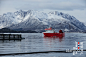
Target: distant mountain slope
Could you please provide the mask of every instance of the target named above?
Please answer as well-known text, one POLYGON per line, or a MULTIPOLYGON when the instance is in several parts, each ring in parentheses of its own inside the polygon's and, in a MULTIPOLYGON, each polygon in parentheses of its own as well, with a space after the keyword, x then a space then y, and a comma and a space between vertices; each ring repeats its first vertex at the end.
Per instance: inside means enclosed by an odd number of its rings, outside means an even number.
POLYGON ((54 11, 56 12, 51 12, 51 13, 62 17, 66 19, 70 20, 70 22, 78 28, 83 30, 86 29, 85 25, 81 22, 75 18, 75 17, 68 14, 63 14, 65 13, 54 11))
POLYGON ((2 26, 4 27, 9 26, 6 28, 9 28, 13 30, 18 30, 16 29, 20 30, 21 30, 21 29, 25 31, 28 30, 33 30, 37 31, 41 32, 39 31, 44 31, 44 29, 50 26, 51 26, 56 29, 61 29, 65 30, 66 29, 70 31, 79 31, 80 32, 85 30, 86 28, 86 26, 81 22, 75 18, 75 17, 68 14, 65 14, 61 12, 56 11, 47 13, 38 11, 31 10, 25 11, 19 10, 21 11, 13 12, 15 13, 10 13, 10 16, 9 14, 5 14, 5 17, 3 13, 3 16, 0 16, 1 22, 0 20, 0 24, 4 24, 2 26), (1 21, 4 19, 5 22, 1 21), (10 23, 6 23, 6 21, 8 22, 10 23), (7 20, 8 19, 10 20, 7 20))
POLYGON ((8 29, 9 28, 2 28, 1 30, 0 28, 0 33, 38 33, 35 31, 28 30, 26 31, 21 30, 21 31, 8 29))

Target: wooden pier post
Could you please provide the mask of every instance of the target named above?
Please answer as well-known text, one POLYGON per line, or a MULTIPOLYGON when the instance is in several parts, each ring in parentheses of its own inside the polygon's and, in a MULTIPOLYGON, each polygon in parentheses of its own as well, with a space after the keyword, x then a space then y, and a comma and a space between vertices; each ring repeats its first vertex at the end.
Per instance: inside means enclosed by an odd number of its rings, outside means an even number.
POLYGON ((13 35, 14 40, 15 39, 15 35, 13 35))
POLYGON ((4 41, 5 36, 4 38, 4 34, 2 34, 3 38, 4 41))
POLYGON ((18 34, 18 38, 19 40, 19 36, 18 34))
POLYGON ((18 39, 21 40, 20 37, 20 35, 18 35, 18 39))
POLYGON ((10 39, 10 35, 12 34, 9 34, 9 41, 10 39))
MULTIPOLYGON (((20 36, 19 34, 20 38, 22 38, 21 35, 20 36)), ((20 40, 21 42, 21 39, 20 40)))
POLYGON ((15 42, 15 35, 13 35, 14 40, 15 42))
POLYGON ((21 36, 20 34, 20 38, 23 38, 21 36))

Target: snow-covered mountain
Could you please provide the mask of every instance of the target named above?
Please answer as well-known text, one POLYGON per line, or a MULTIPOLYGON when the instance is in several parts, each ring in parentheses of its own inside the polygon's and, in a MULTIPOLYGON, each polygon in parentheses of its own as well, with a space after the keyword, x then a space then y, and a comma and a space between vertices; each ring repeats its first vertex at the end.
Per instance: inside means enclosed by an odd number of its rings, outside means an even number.
POLYGON ((13 24, 17 24, 23 21, 24 18, 26 14, 26 12, 25 12, 21 10, 13 13, 11 12, 4 13, 3 15, 0 15, 0 28, 3 28, 9 26, 13 24))
POLYGON ((19 30, 31 30, 42 31, 47 27, 51 26, 56 29, 61 29, 65 30, 65 29, 69 31, 82 31, 86 29, 84 28, 86 28, 84 24, 75 18, 75 17, 68 14, 65 14, 61 12, 56 11, 47 13, 38 11, 31 10, 25 11, 19 10, 21 11, 19 11, 12 13, 2 14, 4 15, 0 16, 0 24, 4 27, 6 27, 7 25, 8 28, 16 30, 16 29, 19 30))

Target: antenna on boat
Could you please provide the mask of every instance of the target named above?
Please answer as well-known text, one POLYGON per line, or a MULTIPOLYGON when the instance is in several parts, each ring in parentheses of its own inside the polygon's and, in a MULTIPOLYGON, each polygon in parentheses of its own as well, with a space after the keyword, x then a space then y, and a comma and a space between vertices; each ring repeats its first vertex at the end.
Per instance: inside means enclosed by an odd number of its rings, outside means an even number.
POLYGON ((51 28, 52 26, 50 24, 48 28, 51 28))
POLYGON ((51 28, 51 25, 50 26, 51 28))

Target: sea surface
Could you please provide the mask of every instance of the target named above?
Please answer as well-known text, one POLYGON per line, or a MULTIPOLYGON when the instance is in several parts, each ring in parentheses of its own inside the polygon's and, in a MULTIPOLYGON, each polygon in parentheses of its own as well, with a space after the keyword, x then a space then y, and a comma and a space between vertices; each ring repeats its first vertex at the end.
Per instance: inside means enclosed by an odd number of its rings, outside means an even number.
MULTIPOLYGON (((65 33, 65 37, 60 37, 62 38, 56 37, 43 37, 45 36, 41 33, 10 33, 13 34, 21 34, 23 38, 26 38, 21 40, 22 41, 19 41, 15 40, 17 41, 10 40, 12 41, 7 40, 3 41, 0 40, 0 54, 4 54, 17 53, 23 53, 34 52, 49 51, 64 51, 70 49, 68 50, 73 50, 73 47, 76 47, 77 50, 79 48, 77 47, 76 46, 75 42, 79 42, 79 45, 81 41, 82 43, 83 41, 83 48, 81 49, 86 50, 86 33, 65 33)), ((76 53, 78 54, 73 55, 73 52, 68 53, 62 52, 60 53, 58 52, 44 53, 28 54, 15 55, 11 55, 1 56, 0 57, 86 57, 86 51, 83 51, 83 54, 80 55, 81 51, 80 51, 78 52, 76 53)), ((80 45, 78 46, 80 47, 80 45)))

